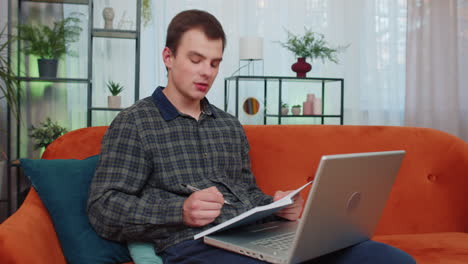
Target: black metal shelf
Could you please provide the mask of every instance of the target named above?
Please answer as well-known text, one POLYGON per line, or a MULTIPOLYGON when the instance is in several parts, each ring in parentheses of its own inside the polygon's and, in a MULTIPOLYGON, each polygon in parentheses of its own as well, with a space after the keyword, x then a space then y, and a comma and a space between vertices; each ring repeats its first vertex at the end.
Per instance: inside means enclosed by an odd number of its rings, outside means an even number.
POLYGON ((340 115, 281 115, 267 114, 266 117, 284 118, 294 118, 303 117, 310 118, 308 117, 322 118, 320 117, 329 118, 339 118, 342 116, 340 115))
MULTIPOLYGON (((92 104, 94 95, 93 91, 96 87, 94 74, 101 74, 93 71, 95 66, 93 62, 93 44, 98 38, 117 39, 128 39, 135 42, 135 50, 134 69, 135 75, 133 87, 135 102, 139 99, 140 79, 140 59, 141 37, 141 14, 142 0, 129 1, 129 3, 136 5, 136 16, 135 27, 131 30, 107 29, 99 28, 94 24, 95 12, 95 0, 8 0, 8 31, 12 33, 14 25, 23 21, 22 16, 26 14, 22 9, 30 8, 32 3, 39 3, 45 7, 51 6, 52 8, 56 4, 69 4, 72 9, 81 9, 86 5, 88 11, 87 21, 84 22, 87 28, 87 72, 85 78, 70 78, 66 77, 50 78, 44 78, 37 76, 21 76, 16 79, 16 83, 31 84, 34 82, 53 83, 77 83, 77 86, 86 86, 87 95, 86 110, 86 126, 93 126, 93 115, 94 111, 104 111, 115 112, 120 111, 124 108, 119 109, 102 107, 93 107, 92 104)), ((13 159, 18 159, 25 156, 20 145, 20 136, 22 128, 19 121, 20 117, 19 112, 14 113, 7 107, 8 116, 7 119, 7 155, 13 159)), ((7 171, 8 199, 8 216, 17 209, 13 207, 13 186, 12 184, 15 177, 18 183, 19 173, 19 163, 10 163, 7 171)), ((15 50, 21 50, 21 42, 19 41, 15 44, 17 48, 13 49, 10 43, 8 45, 8 64, 11 65, 10 58, 15 55, 17 59, 16 68, 16 72, 20 74, 23 61, 20 52, 12 52, 15 50)), ((17 94, 19 104, 22 103, 19 88, 17 94)), ((17 196, 17 206, 21 205, 17 196)), ((17 195, 19 192, 19 184, 17 184, 17 195)), ((28 111, 28 104, 23 107, 28 111)))
POLYGON ((126 108, 113 108, 97 107, 93 107, 89 109, 92 111, 121 111, 126 108))
POLYGON ((19 77, 16 79, 20 81, 35 82, 56 82, 71 83, 69 82, 76 83, 88 83, 90 80, 83 78, 55 78, 37 77, 19 77))
MULTIPOLYGON (((252 81, 259 82, 263 82, 263 124, 267 124, 267 118, 277 118, 277 123, 281 124, 282 119, 287 118, 320 118, 321 124, 325 124, 325 118, 339 118, 340 124, 343 125, 344 121, 344 79, 340 78, 324 78, 308 77, 302 78, 287 76, 256 76, 241 75, 237 76, 233 76, 225 78, 224 88, 225 86, 225 101, 224 110, 228 112, 228 97, 229 93, 228 89, 230 88, 229 82, 233 82, 234 84, 231 88, 235 89, 235 109, 233 114, 237 117, 239 117, 239 84, 242 82, 248 82, 252 81), (321 115, 282 115, 281 112, 283 84, 286 83, 296 83, 294 82, 307 83, 313 83, 321 85, 321 96, 322 104, 321 115), (325 113, 326 94, 328 89, 327 84, 331 83, 339 83, 340 99, 340 105, 339 114, 333 113, 334 114, 325 113), (277 86, 278 88, 277 94, 278 104, 277 114, 267 114, 267 96, 270 85, 277 86)), ((276 108, 274 111, 270 109, 268 112, 276 112, 276 108)))
POLYGON ((93 29, 92 34, 93 37, 100 38, 109 38, 128 39, 137 39, 138 34, 137 31, 129 30, 118 30, 98 29, 93 29))
POLYGON ((62 4, 71 4, 84 5, 88 5, 89 1, 87 0, 20 0, 23 2, 28 2, 45 3, 62 4))
POLYGON ((286 80, 289 82, 315 82, 319 83, 324 82, 334 82, 344 80, 340 78, 322 78, 310 77, 300 78, 288 76, 256 76, 241 75, 237 76, 231 76, 224 79, 229 81, 236 80, 241 80, 246 81, 253 80, 251 81, 266 80, 275 80, 277 81, 282 80, 286 80))

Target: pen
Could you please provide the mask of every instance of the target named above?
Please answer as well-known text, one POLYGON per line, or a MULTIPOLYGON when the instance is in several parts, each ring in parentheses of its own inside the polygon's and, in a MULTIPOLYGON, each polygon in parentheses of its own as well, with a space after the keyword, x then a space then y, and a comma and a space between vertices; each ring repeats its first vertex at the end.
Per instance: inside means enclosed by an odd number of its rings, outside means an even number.
MULTIPOLYGON (((193 192, 199 191, 201 190, 197 188, 187 184, 181 184, 181 186, 182 186, 193 192)), ((224 200, 224 203, 230 205, 232 205, 232 203, 228 202, 230 201, 224 200)))

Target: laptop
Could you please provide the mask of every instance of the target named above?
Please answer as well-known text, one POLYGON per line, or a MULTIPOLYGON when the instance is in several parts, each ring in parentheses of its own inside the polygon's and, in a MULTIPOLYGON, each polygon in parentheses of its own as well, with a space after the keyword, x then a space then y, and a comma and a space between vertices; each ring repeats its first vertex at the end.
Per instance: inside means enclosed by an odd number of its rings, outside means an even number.
POLYGON ((272 263, 296 263, 306 261, 350 246, 370 239, 373 234, 385 206, 405 153, 400 150, 393 151, 330 155, 322 156, 314 181, 305 204, 301 219, 294 221, 277 221, 264 224, 256 224, 211 234, 204 237, 204 243, 272 263))

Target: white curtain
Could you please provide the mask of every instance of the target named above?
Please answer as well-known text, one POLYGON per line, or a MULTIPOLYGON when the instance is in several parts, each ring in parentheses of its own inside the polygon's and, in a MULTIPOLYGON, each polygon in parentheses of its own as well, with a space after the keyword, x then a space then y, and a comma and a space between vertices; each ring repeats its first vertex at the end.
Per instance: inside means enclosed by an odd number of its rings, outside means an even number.
MULTIPOLYGON (((294 55, 279 45, 277 41, 285 41, 287 36, 286 29, 297 34, 302 34, 305 27, 324 34, 329 43, 335 46, 350 44, 349 48, 339 56, 340 64, 326 63, 319 61, 309 62, 314 66, 308 77, 320 77, 345 78, 345 124, 403 125, 405 88, 406 4, 406 0, 355 0, 351 1, 333 0, 248 0, 228 1, 206 0, 159 0, 153 2, 153 24, 143 32, 142 59, 142 96, 150 94, 156 85, 166 85, 166 72, 160 54, 164 46, 167 26, 173 16, 183 10, 194 8, 208 11, 215 15, 221 22, 227 35, 227 45, 219 74, 209 95, 209 100, 220 108, 224 108, 224 78, 229 76, 239 68, 239 38, 245 36, 259 36, 264 38, 264 51, 263 72, 256 75, 295 76, 290 67, 295 61, 294 55)), ((290 105, 299 104, 305 101, 306 91, 299 89, 285 89, 283 100, 290 105)), ((263 90, 252 87, 240 92, 240 103, 249 96, 257 97, 262 104, 263 90)), ((257 116, 240 115, 240 121, 246 124, 262 122, 261 109, 257 116)), ((339 95, 335 94, 335 98, 329 98, 326 107, 335 108, 339 105, 339 95)), ((290 123, 310 122, 310 119, 290 119, 290 123)), ((277 99, 268 104, 277 110, 277 99)), ((233 98, 229 98, 229 108, 233 103, 233 98)))
MULTIPOLYGON (((75 12, 79 12, 83 14, 83 30, 79 42, 73 43, 72 48, 78 55, 78 60, 73 57, 67 57, 67 76, 77 76, 81 78, 87 78, 87 70, 88 60, 91 60, 92 67, 93 93, 92 107, 108 107, 107 102, 107 96, 111 95, 107 88, 106 84, 110 81, 116 82, 124 86, 124 91, 120 94, 122 97, 122 107, 129 107, 134 101, 135 55, 136 46, 135 40, 129 39, 101 38, 93 38, 93 58, 88 58, 88 19, 88 6, 64 5, 65 18, 75 12)), ((103 9, 107 7, 112 8, 114 12, 113 29, 126 30, 136 30, 136 1, 120 1, 103 0, 99 1, 94 1, 93 28, 100 29, 104 28, 103 9)), ((86 126, 87 114, 87 88, 86 84, 67 84, 68 91, 69 119, 70 127, 74 129, 86 126)), ((92 126, 103 125, 108 125, 117 114, 115 111, 92 111, 92 126)), ((144 58, 146 54, 142 53, 140 58, 144 58)))
POLYGON ((451 0, 437 1, 409 0, 408 5, 408 37, 407 60, 406 125, 413 126, 429 127, 444 131, 468 140, 468 85, 468 0, 451 0))
MULTIPOLYGON (((140 98, 149 96, 158 85, 167 85, 166 70, 161 58, 161 52, 164 47, 166 30, 169 22, 180 11, 193 8, 205 10, 215 15, 221 22, 227 35, 227 45, 219 74, 208 97, 212 103, 224 109, 224 78, 231 76, 239 67, 239 38, 245 36, 259 36, 264 38, 264 58, 261 71, 256 75, 285 76, 295 76, 290 67, 296 61, 294 55, 280 45, 277 41, 286 41, 286 30, 301 35, 306 27, 323 34, 332 46, 349 44, 349 48, 339 55, 340 64, 312 60, 313 69, 307 76, 316 77, 345 78, 344 108, 345 124, 402 125, 404 113, 406 25, 406 0, 355 0, 351 1, 333 0, 240 0, 236 1, 202 0, 152 0, 152 22, 146 27, 142 27, 140 82, 140 98)), ((108 93, 105 85, 108 80, 118 81, 126 87, 122 95, 123 107, 133 104, 134 41, 130 40, 95 39, 93 46, 93 107, 105 107, 108 93)), ((41 114, 58 120, 70 130, 86 126, 87 96, 86 84, 70 84, 55 84, 65 88, 65 92, 58 94, 56 89, 51 91, 64 99, 67 106, 60 105, 60 110, 41 114)), ((63 13, 65 17, 76 11, 83 13, 83 31, 79 42, 73 44, 72 49, 79 55, 75 57, 67 56, 64 76, 82 78, 87 76, 87 17, 87 6, 64 5, 63 13)), ((103 28, 102 9, 110 5, 115 11, 114 27, 118 29, 134 28, 136 19, 133 1, 95 0, 94 28, 103 28)), ((290 87, 285 87, 282 99, 290 105, 299 104, 305 101, 307 90, 290 87)), ((248 97, 256 97, 263 104, 263 89, 248 86, 240 92, 240 104, 248 97)), ((110 123, 117 112, 97 112, 93 114, 93 125, 104 125, 110 123)), ((245 124, 257 124, 263 121, 263 108, 258 115, 250 116, 240 111, 240 121, 245 124)), ((332 93, 325 105, 326 109, 337 109, 340 103, 339 93, 332 93)), ((290 123, 318 123, 309 119, 288 119, 290 123)), ((31 105, 31 113, 42 113, 44 108, 31 105)), ((277 98, 267 104, 273 109, 277 109, 277 98)), ((229 97, 228 106, 233 107, 233 98, 229 97)), ((31 123, 36 125, 42 118, 31 123)))

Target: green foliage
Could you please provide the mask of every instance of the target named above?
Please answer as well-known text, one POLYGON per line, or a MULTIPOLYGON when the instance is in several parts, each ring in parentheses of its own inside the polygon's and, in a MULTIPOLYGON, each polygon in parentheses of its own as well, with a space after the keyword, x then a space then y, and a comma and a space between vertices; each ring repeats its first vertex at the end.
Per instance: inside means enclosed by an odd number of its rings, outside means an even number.
POLYGON ((15 79, 16 78, 11 67, 8 63, 8 44, 12 42, 15 38, 6 34, 7 26, 5 26, 0 32, 0 38, 1 42, 0 49, 0 100, 5 99, 14 115, 18 110, 17 98, 16 94, 17 88, 17 83, 15 79), (2 41, 7 38, 4 42, 2 41))
MULTIPOLYGON (((78 41, 82 28, 79 26, 80 20, 77 16, 76 18, 77 12, 74 15, 60 21, 54 22, 53 29, 45 25, 22 24, 17 27, 20 33, 19 39, 27 42, 28 45, 25 46, 23 50, 26 55, 35 55, 44 59, 57 59, 68 52, 71 43, 78 41)), ((69 53, 71 55, 75 54, 69 53)))
POLYGON ((65 128, 60 126, 58 123, 52 122, 49 117, 42 123, 40 123, 40 127, 31 126, 30 131, 31 132, 30 136, 35 139, 34 149, 39 149, 43 147, 46 147, 56 139, 69 131, 65 128))
POLYGON ((107 83, 107 87, 109 91, 110 91, 113 96, 117 96, 118 95, 122 92, 124 88, 121 84, 113 82, 114 81, 110 81, 107 83))
POLYGON ((329 46, 329 44, 324 40, 324 35, 319 33, 315 33, 310 30, 306 28, 304 36, 299 36, 292 33, 288 31, 288 40, 285 42, 280 42, 281 45, 289 50, 294 53, 297 57, 301 57, 313 59, 318 58, 322 59, 323 63, 327 59, 338 64, 337 53, 345 50, 349 46, 339 46, 334 48, 329 46))
POLYGON ((151 4, 151 0, 143 0, 142 3, 142 16, 145 28, 147 26, 152 19, 151 4))
POLYGON ((284 108, 288 108, 290 106, 286 103, 283 103, 281 106, 284 108))
POLYGON ((302 106, 298 104, 297 105, 293 105, 292 108, 301 108, 302 106))

